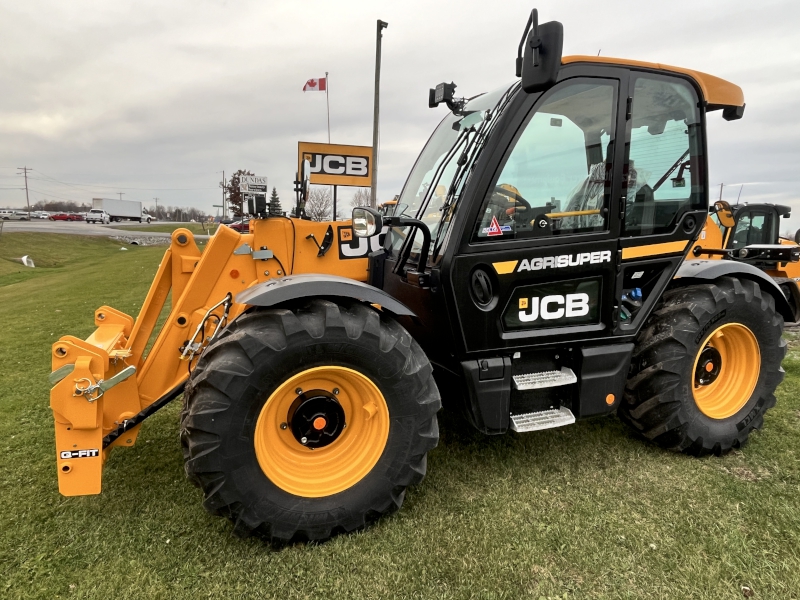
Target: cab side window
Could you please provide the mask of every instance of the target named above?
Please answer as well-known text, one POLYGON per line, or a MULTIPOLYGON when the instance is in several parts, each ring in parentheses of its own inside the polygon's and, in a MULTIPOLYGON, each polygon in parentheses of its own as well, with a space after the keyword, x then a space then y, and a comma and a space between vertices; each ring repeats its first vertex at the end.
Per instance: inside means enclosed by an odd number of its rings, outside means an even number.
POLYGON ((669 232, 683 213, 690 210, 706 210, 702 153, 701 124, 697 95, 689 84, 677 78, 635 75, 625 174, 625 234, 630 235, 646 235, 669 232))
POLYGON ((522 127, 482 205, 472 237, 477 241, 523 238, 606 230, 611 190, 612 165, 617 85, 613 82, 583 79, 564 82, 547 92, 522 127))
POLYGON ((772 220, 768 214, 762 212, 752 211, 746 211, 737 216, 737 223, 728 246, 734 249, 740 249, 749 245, 764 244, 773 244, 778 236, 776 231, 774 231, 772 220))

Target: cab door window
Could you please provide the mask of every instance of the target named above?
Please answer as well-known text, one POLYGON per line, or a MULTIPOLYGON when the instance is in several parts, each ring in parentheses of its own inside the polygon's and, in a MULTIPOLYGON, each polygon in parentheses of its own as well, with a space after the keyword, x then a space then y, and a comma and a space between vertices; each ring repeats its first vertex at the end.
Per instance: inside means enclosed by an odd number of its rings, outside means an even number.
POLYGON ((625 185, 625 231, 627 235, 647 235, 670 232, 678 219, 685 211, 706 209, 702 152, 701 125, 697 95, 689 84, 677 78, 640 75, 633 80, 632 103, 628 144, 625 185))
POLYGON ((523 125, 482 205, 473 233, 473 241, 483 241, 581 233, 607 230, 611 192, 617 87, 615 82, 582 79, 564 82, 546 94, 523 125))
POLYGON ((729 247, 735 249, 740 249, 749 245, 764 244, 774 244, 777 237, 777 233, 773 231, 772 222, 769 215, 763 212, 751 211, 746 211, 737 216, 737 224, 729 243, 729 247))

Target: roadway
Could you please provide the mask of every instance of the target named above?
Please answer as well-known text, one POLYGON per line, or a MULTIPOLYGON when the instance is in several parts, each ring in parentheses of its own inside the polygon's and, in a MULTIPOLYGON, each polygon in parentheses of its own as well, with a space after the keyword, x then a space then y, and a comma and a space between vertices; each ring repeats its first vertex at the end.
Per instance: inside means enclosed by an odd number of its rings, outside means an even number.
MULTIPOLYGON (((143 230, 149 225, 130 222, 125 223, 125 227, 132 226, 131 229, 116 229, 114 224, 104 225, 79 221, 52 221, 35 219, 31 221, 3 221, 3 232, 26 232, 67 234, 93 236, 123 236, 134 237, 138 235, 153 237, 170 237, 171 233, 147 231, 136 231, 140 226, 143 230)), ((205 239, 209 236, 195 235, 195 239, 205 239)), ((177 226, 190 225, 187 223, 176 223, 168 222, 177 226)))

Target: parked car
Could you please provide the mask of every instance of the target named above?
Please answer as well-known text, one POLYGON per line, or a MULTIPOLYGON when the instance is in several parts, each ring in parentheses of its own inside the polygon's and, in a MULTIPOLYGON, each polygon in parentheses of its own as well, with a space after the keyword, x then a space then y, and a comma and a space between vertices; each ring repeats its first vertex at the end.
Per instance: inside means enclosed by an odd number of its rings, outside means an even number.
POLYGON ((250 219, 241 220, 235 221, 227 225, 229 227, 240 233, 249 233, 249 225, 250 219))
POLYGON ((86 215, 85 221, 88 223, 94 223, 109 224, 111 220, 109 213, 102 209, 91 209, 86 215))
POLYGON ((50 215, 48 212, 44 211, 38 211, 34 213, 31 213, 31 217, 34 218, 42 219, 46 220, 49 219, 50 215))
MULTIPOLYGON (((0 211, 0 217, 4 220, 14 220, 27 221, 29 217, 27 211, 8 209, 0 211)), ((30 213, 32 217, 36 217, 33 213, 30 213)))
POLYGON ((80 221, 84 220, 84 217, 78 214, 72 213, 65 213, 57 213, 50 216, 49 219, 55 221, 80 221))

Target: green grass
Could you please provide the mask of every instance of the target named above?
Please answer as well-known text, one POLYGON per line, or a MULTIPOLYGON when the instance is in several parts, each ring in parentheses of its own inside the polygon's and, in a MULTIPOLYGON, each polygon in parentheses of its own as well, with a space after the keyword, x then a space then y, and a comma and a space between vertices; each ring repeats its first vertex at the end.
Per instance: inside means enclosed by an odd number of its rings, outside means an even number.
POLYGON ((146 225, 114 225, 114 229, 135 231, 140 232, 155 232, 170 233, 179 228, 185 228, 190 230, 193 234, 208 235, 213 234, 217 226, 216 224, 184 223, 178 223, 174 224, 166 223, 157 223, 146 225))
POLYGON ((103 495, 64 499, 57 492, 51 412, 48 407, 49 346, 60 334, 89 335, 94 307, 107 303, 135 316, 164 248, 134 247, 119 252, 119 244, 75 236, 13 234, 0 237, 0 260, 31 253, 38 266, 34 275, 0 271, 0 504, 0 597, 5 598, 457 598, 702 598, 711 600, 743 598, 741 585, 749 585, 759 599, 799 598, 800 572, 800 348, 793 348, 784 365, 788 374, 762 432, 755 434, 745 449, 722 458, 695 459, 668 453, 633 438, 616 418, 609 417, 533 434, 486 437, 471 431, 451 411, 441 414, 442 441, 429 457, 429 477, 407 493, 404 509, 363 533, 338 537, 323 545, 296 545, 276 551, 257 539, 235 539, 226 520, 208 515, 201 507, 201 493, 184 478, 178 436, 176 402, 146 421, 135 448, 114 450, 105 469, 103 495))

